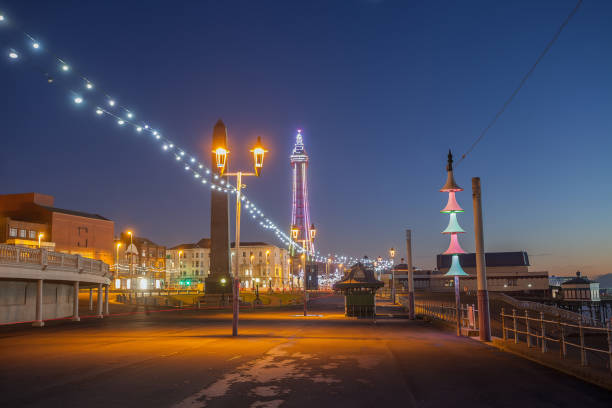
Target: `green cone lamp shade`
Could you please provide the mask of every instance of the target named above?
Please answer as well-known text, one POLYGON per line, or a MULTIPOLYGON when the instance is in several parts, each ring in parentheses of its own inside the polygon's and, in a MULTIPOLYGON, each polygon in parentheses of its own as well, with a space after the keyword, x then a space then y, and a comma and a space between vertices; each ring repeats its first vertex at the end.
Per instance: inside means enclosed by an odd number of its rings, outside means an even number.
POLYGON ((452 255, 452 261, 451 266, 449 270, 445 275, 446 276, 469 276, 462 268, 460 264, 459 257, 457 254, 453 254, 455 255, 452 255))
POLYGON ((450 214, 449 223, 446 229, 442 232, 443 234, 460 233, 465 233, 465 232, 460 226, 458 223, 457 218, 457 214, 453 212, 451 213, 450 214))

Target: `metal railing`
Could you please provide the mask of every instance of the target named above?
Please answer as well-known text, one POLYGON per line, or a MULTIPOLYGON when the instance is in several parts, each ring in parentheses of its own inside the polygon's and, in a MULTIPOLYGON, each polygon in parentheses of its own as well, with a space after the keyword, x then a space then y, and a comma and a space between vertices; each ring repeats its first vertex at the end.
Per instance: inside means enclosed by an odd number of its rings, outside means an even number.
POLYGON ((515 344, 519 344, 520 340, 524 339, 529 347, 537 347, 542 353, 546 353, 552 344, 559 345, 559 358, 566 359, 568 355, 568 347, 572 347, 579 351, 580 357, 580 366, 589 366, 587 352, 608 355, 608 368, 612 373, 612 323, 608 321, 606 327, 590 326, 583 325, 583 319, 578 319, 578 324, 561 321, 561 316, 556 320, 545 319, 545 312, 539 312, 539 317, 533 317, 529 315, 529 311, 525 309, 524 314, 518 314, 516 309, 512 309, 512 314, 506 314, 502 307, 500 316, 502 325, 503 341, 509 341, 508 333, 511 332, 515 344), (603 334, 607 336, 607 349, 603 347, 587 346, 584 339, 591 334, 601 345, 603 334), (577 343, 569 340, 575 338, 579 339, 577 343), (506 324, 508 319, 511 319, 511 326, 506 324), (535 338, 535 346, 533 341, 535 338))
POLYGON ((523 309, 535 312, 541 312, 556 316, 558 315, 564 319, 578 323, 579 322, 587 323, 592 326, 596 326, 603 327, 603 324, 597 320, 589 317, 585 317, 578 313, 541 303, 536 302, 519 300, 504 293, 490 293, 490 299, 497 299, 507 303, 517 309, 523 309))
POLYGON ((101 261, 83 257, 79 255, 73 255, 49 251, 43 248, 36 249, 11 245, 0 244, 0 265, 7 265, 44 270, 58 270, 77 273, 83 273, 101 276, 109 276, 109 265, 101 261))
MULTIPOLYGON (((426 316, 454 323, 457 321, 457 310, 455 305, 446 304, 442 302, 432 301, 415 301, 415 314, 426 316)), ((478 311, 474 304, 460 304, 460 315, 461 327, 473 330, 478 330, 478 311)))

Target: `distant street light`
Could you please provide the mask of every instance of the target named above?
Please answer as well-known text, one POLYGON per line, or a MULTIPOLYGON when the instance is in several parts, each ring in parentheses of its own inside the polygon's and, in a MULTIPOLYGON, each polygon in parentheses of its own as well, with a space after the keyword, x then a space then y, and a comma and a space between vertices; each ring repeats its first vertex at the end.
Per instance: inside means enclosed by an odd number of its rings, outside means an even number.
POLYGON ((395 272, 394 263, 395 251, 394 247, 389 250, 389 254, 391 259, 392 283, 391 288, 391 299, 393 304, 397 303, 396 302, 396 298, 395 277, 395 272))
POLYGON ((236 232, 235 247, 236 259, 234 271, 232 291, 232 306, 233 310, 232 327, 232 336, 238 336, 239 302, 240 278, 239 273, 239 261, 238 256, 240 248, 240 226, 241 204, 242 200, 241 191, 244 186, 242 183, 242 176, 260 176, 263 165, 265 153, 268 152, 262 146, 260 137, 258 137, 255 147, 251 150, 253 157, 254 172, 241 172, 243 171, 225 173, 227 165, 227 156, 229 152, 225 146, 220 146, 214 149, 216 165, 219 172, 219 176, 236 176, 236 232))
POLYGON ((38 247, 40 250, 41 246, 41 240, 44 236, 44 234, 43 233, 39 233, 38 236, 38 247))
POLYGON ((119 258, 119 249, 122 245, 121 242, 118 242, 116 245, 116 256, 115 271, 118 276, 119 258))

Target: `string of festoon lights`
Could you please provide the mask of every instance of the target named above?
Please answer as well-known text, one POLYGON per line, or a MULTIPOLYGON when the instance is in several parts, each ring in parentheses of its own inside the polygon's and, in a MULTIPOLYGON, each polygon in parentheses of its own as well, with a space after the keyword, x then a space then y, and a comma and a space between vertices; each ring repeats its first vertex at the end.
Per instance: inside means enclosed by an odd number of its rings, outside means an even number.
MULTIPOLYGON (((78 72, 73 65, 68 63, 66 59, 53 54, 48 47, 44 47, 34 36, 9 23, 7 16, 0 9, 0 30, 11 29, 24 36, 27 44, 23 49, 10 45, 6 51, 6 56, 10 62, 32 61, 38 68, 44 54, 51 56, 51 61, 59 75, 55 76, 42 69, 47 82, 56 84, 58 79, 64 82, 76 79, 76 85, 68 87, 72 103, 78 106, 92 107, 94 116, 113 120, 119 128, 130 128, 137 134, 148 135, 148 139, 158 144, 162 153, 169 155, 176 163, 183 167, 186 173, 203 187, 231 195, 236 193, 236 187, 217 175, 195 154, 191 153, 166 136, 160 129, 149 122, 136 117, 136 110, 120 103, 117 98, 106 92, 88 76, 78 72)), ((264 229, 272 232, 286 246, 295 248, 299 253, 305 253, 305 249, 295 241, 265 214, 246 194, 242 193, 243 207, 257 224, 264 229)), ((380 260, 375 263, 367 258, 359 258, 335 253, 324 256, 317 250, 306 253, 314 261, 348 265, 358 262, 375 265, 377 269, 390 268, 391 260, 380 260)))

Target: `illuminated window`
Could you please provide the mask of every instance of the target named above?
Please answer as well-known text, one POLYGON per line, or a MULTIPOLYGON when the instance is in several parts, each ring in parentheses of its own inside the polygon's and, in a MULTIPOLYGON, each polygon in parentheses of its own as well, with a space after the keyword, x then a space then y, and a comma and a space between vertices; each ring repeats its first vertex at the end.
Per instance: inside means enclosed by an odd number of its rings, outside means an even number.
POLYGON ((18 232, 17 228, 10 228, 9 235, 9 236, 14 237, 18 236, 17 235, 17 230, 18 232))
POLYGON ((35 239, 37 238, 36 231, 32 230, 30 230, 29 233, 29 238, 31 239, 35 239))
POLYGON ((28 232, 24 229, 21 229, 19 232, 19 237, 22 238, 26 238, 26 232, 28 232))

